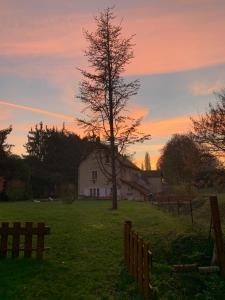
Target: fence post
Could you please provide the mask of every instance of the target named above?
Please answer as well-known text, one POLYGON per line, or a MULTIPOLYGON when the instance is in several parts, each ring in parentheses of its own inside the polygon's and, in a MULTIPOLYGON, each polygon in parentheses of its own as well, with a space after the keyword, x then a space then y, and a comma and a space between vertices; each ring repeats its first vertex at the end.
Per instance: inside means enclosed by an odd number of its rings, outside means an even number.
POLYGON ((127 267, 129 270, 129 264, 130 258, 129 260, 130 253, 129 248, 130 246, 129 241, 130 233, 132 226, 132 222, 130 221, 125 221, 124 226, 124 260, 127 267))
POLYGON ((224 252, 223 239, 221 225, 219 209, 218 205, 218 201, 217 196, 210 196, 210 202, 212 217, 213 229, 214 227, 215 241, 218 259, 221 274, 225 277, 225 257, 224 252))

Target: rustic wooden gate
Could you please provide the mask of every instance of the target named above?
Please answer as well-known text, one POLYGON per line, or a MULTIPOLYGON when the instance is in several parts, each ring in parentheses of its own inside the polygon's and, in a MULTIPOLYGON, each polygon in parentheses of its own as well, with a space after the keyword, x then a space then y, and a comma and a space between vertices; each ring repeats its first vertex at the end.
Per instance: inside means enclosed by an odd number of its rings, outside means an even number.
POLYGON ((24 257, 29 259, 32 255, 32 251, 36 252, 36 256, 39 260, 43 257, 43 253, 47 248, 44 247, 44 236, 50 233, 50 228, 45 226, 45 223, 41 222, 35 227, 32 222, 26 222, 24 227, 20 222, 14 222, 11 227, 9 222, 2 222, 0 229, 0 238, 1 236, 0 244, 0 257, 3 258, 7 257, 9 251, 11 255, 14 259, 15 258, 19 257, 20 251, 24 251, 24 257), (37 239, 34 241, 33 236, 37 239), (22 247, 21 245, 22 242, 22 247))
POLYGON ((124 225, 124 260, 126 265, 129 272, 135 279, 140 289, 143 293, 145 299, 152 299, 152 287, 150 283, 150 272, 152 265, 152 254, 149 249, 149 244, 144 241, 139 237, 137 233, 132 230, 132 222, 126 221, 124 225))

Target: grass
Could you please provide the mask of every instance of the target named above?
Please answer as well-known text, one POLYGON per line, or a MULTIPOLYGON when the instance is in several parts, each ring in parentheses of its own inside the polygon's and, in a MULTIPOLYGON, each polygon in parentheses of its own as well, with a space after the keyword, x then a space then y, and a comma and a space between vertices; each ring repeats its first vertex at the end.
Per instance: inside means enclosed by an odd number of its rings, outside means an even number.
MULTIPOLYGON (((172 216, 151 206, 147 203, 127 202, 119 202, 119 211, 110 210, 110 201, 101 201, 86 200, 75 202, 71 204, 60 202, 48 203, 21 202, 7 203, 0 203, 0 221, 44 221, 51 229, 51 234, 46 239, 46 244, 51 248, 45 255, 43 261, 20 259, 8 259, 0 261, 0 300, 36 300, 46 300, 107 299, 143 299, 132 279, 125 271, 122 263, 123 255, 123 224, 125 220, 132 220, 135 228, 150 244, 154 257, 153 284, 158 287, 158 294, 160 299, 190 299, 196 297, 196 299, 215 299, 215 286, 219 285, 221 293, 225 291, 225 287, 218 276, 211 276, 210 279, 203 276, 186 274, 178 277, 170 274, 169 264, 180 259, 175 252, 179 253, 179 238, 182 244, 186 245, 182 251, 190 252, 190 236, 192 240, 192 246, 196 244, 194 239, 199 236, 199 225, 198 232, 193 234, 189 218, 172 216), (189 292, 190 284, 194 286, 193 292, 189 292)), ((201 235, 206 237, 207 233, 203 225, 201 235)), ((198 210, 199 218, 206 222, 198 210)), ((204 237, 200 244, 205 242, 204 237)), ((188 257, 187 262, 192 258, 188 257)), ((194 251, 198 251, 198 246, 194 251)))

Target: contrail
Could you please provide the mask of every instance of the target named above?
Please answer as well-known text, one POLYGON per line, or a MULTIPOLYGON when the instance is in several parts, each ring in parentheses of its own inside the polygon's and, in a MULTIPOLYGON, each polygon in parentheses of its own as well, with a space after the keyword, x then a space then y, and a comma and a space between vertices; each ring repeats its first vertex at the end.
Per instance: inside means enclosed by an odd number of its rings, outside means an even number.
POLYGON ((17 104, 2 100, 0 100, 0 105, 3 105, 24 110, 26 110, 37 113, 43 114, 57 118, 66 121, 64 120, 70 121, 70 122, 75 120, 72 116, 61 114, 53 112, 46 110, 33 107, 29 106, 21 105, 17 104))

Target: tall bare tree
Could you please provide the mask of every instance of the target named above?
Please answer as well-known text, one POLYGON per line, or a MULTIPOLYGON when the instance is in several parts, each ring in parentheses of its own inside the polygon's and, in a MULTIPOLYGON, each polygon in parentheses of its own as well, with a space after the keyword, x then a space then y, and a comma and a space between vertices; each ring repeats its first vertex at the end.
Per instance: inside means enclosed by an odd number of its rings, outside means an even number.
POLYGON ((209 111, 198 119, 192 119, 193 125, 193 137, 196 142, 206 145, 210 152, 219 156, 225 157, 225 89, 216 94, 218 101, 215 105, 209 103, 209 111))
POLYGON ((112 8, 107 8, 96 17, 95 20, 97 27, 96 31, 91 33, 85 30, 85 37, 88 43, 88 48, 84 51, 90 65, 89 71, 80 69, 83 79, 80 83, 80 91, 78 97, 85 105, 84 113, 85 117, 78 120, 79 124, 84 127, 87 132, 91 132, 98 136, 103 140, 109 143, 111 160, 112 203, 112 208, 117 210, 117 191, 116 168, 116 161, 117 151, 124 152, 127 145, 143 141, 150 138, 150 135, 146 135, 138 131, 138 127, 142 119, 134 119, 130 117, 126 109, 127 103, 131 96, 136 95, 140 85, 138 80, 129 82, 120 76, 125 71, 125 66, 130 62, 133 57, 133 45, 132 40, 133 36, 126 38, 122 37, 122 30, 121 23, 114 24, 115 15, 112 8))

